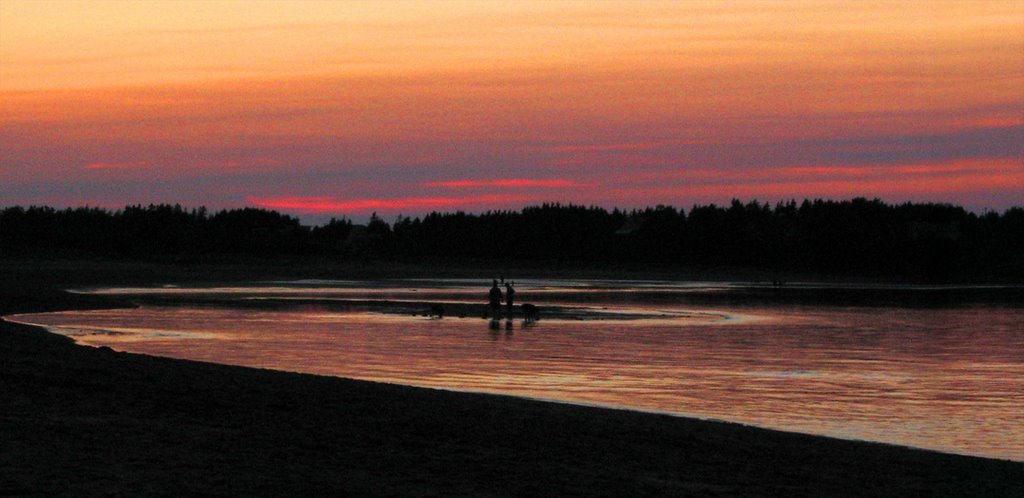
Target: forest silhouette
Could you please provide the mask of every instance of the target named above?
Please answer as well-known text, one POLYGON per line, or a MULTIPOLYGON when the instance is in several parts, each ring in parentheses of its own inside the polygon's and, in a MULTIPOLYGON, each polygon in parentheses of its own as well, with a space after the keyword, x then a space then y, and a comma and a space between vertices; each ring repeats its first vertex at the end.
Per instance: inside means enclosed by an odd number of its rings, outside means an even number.
POLYGON ((116 210, 97 208, 6 207, 0 213, 0 255, 22 257, 174 258, 184 260, 222 255, 280 256, 285 255, 316 255, 339 259, 413 260, 418 259, 455 259, 514 262, 638 263, 675 266, 702 265, 843 275, 896 276, 931 279, 968 279, 982 276, 1016 280, 1024 275, 1024 208, 977 214, 951 204, 919 203, 890 204, 861 198, 843 201, 821 200, 788 201, 775 204, 734 200, 729 206, 695 205, 689 211, 662 205, 629 211, 572 205, 547 204, 506 211, 432 213, 422 217, 399 217, 391 224, 374 214, 365 226, 343 218, 318 226, 305 226, 295 217, 254 207, 211 212, 204 208, 187 209, 177 205, 130 206, 116 210))

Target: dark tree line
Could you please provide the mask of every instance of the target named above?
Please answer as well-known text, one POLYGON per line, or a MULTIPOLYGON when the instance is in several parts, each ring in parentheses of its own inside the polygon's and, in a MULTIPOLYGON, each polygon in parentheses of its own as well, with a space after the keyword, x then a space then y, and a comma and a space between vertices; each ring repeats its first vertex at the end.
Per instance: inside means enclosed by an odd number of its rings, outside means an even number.
POLYGON ((115 212, 97 208, 57 209, 46 207, 10 207, 0 211, 0 253, 144 258, 162 256, 317 254, 341 258, 465 258, 510 261, 564 261, 602 263, 635 262, 674 265, 723 265, 776 270, 814 271, 834 274, 889 275, 944 278, 984 275, 1017 278, 1024 276, 1024 209, 1018 206, 1001 213, 989 212, 979 215, 950 204, 887 204, 878 200, 856 199, 848 201, 810 200, 772 204, 734 201, 728 206, 694 206, 687 212, 667 205, 629 211, 570 205, 548 204, 511 211, 432 213, 421 218, 400 217, 391 225, 375 215, 365 226, 343 219, 312 227, 301 225, 298 219, 272 211, 248 208, 210 213, 204 208, 192 209, 166 205, 130 206, 115 212))
POLYGON ((250 208, 220 211, 211 214, 204 208, 187 210, 178 205, 151 205, 147 206, 130 206, 114 211, 89 207, 59 210, 48 207, 9 207, 0 212, 0 252, 10 254, 32 253, 39 254, 130 257, 211 254, 249 254, 258 255, 324 253, 341 250, 353 226, 349 220, 334 220, 322 226, 312 228, 301 225, 297 218, 272 211, 250 208))

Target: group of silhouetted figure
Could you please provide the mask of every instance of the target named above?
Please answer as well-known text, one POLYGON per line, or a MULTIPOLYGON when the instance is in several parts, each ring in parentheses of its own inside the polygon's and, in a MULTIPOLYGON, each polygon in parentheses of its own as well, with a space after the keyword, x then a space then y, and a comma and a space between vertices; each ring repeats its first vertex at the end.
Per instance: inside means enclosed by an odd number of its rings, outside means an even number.
MULTIPOLYGON (((505 310, 504 318, 509 321, 509 328, 515 315, 515 293, 514 282, 507 281, 502 277, 500 283, 498 279, 493 279, 491 288, 488 294, 488 306, 484 313, 483 318, 491 318, 492 326, 502 318, 502 303, 505 303, 505 310), (502 285, 505 289, 504 293, 501 289, 502 285)), ((539 309, 535 305, 526 303, 519 306, 523 321, 529 324, 537 321, 539 317, 539 309)), ((441 304, 431 304, 429 310, 423 315, 442 319, 447 311, 441 304)), ((460 318, 466 315, 459 314, 460 318)))
MULTIPOLYGON (((499 285, 499 279, 492 279, 492 286, 488 294, 489 312, 489 317, 494 321, 502 319, 502 301, 505 301, 506 317, 510 321, 514 316, 514 307, 516 290, 512 281, 506 281, 502 276, 501 281, 505 288, 504 294, 499 285)), ((537 320, 537 310, 536 306, 529 304, 524 304, 520 307, 524 321, 531 322, 537 320)))

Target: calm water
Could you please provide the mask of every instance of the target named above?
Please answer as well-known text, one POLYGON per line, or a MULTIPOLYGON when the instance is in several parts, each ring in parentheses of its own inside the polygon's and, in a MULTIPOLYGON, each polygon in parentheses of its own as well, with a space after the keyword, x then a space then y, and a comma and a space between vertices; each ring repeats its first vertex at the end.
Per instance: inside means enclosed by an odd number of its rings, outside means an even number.
POLYGON ((661 284, 646 282, 587 282, 523 281, 517 299, 539 303, 552 315, 529 327, 517 321, 494 324, 477 316, 431 319, 406 312, 420 301, 445 302, 450 309, 480 301, 485 290, 458 281, 346 282, 283 282, 251 287, 192 289, 106 289, 95 292, 135 294, 145 304, 147 296, 173 296, 185 304, 131 309, 20 315, 18 321, 45 325, 82 343, 150 354, 459 390, 490 392, 665 412, 838 437, 888 442, 958 453, 1024 460, 1024 309, 1002 305, 935 309, 791 305, 694 306, 692 293, 730 292, 729 285, 661 284), (271 309, 251 306, 262 299, 295 304, 271 309), (361 306, 334 306, 331 301, 361 299, 361 306), (405 303, 404 311, 372 302, 386 299, 390 303, 405 303), (223 307, 233 299, 247 307, 223 307))

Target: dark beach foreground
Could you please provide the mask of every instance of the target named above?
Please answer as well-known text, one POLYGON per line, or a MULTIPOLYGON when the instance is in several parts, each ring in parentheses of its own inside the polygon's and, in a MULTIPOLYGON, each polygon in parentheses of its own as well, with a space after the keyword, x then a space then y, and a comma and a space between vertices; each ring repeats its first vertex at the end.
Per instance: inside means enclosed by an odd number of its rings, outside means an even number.
MULTIPOLYGON (((663 495, 668 496, 1024 496, 1023 463, 959 456, 886 445, 839 440, 667 416, 547 403, 501 396, 467 394, 152 357, 81 346, 38 328, 0 322, 0 495, 180 495, 535 496, 663 495)), ((0 286, 0 314, 123 305, 100 297, 64 294, 57 283, 76 279, 51 273, 34 280, 7 278, 0 286)), ((8 278, 32 273, 8 270, 8 278)))

